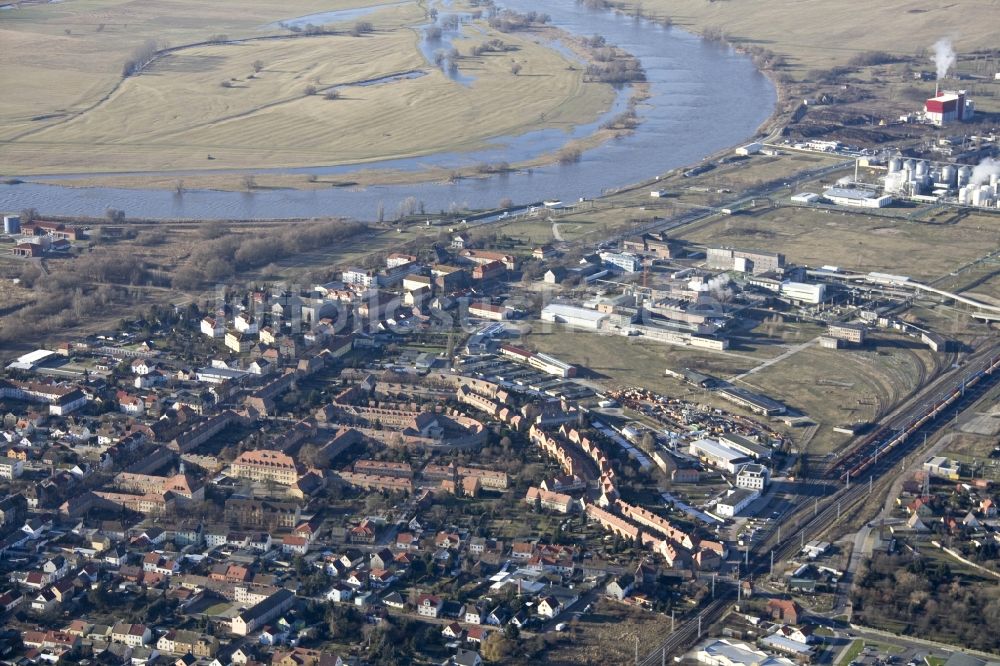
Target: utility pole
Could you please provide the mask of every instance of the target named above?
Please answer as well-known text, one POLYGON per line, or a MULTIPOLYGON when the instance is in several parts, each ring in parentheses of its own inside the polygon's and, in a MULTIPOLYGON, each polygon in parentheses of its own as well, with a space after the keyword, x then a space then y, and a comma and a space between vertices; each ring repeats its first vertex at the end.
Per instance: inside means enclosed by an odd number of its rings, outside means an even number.
POLYGON ((869 495, 872 493, 873 489, 873 476, 874 475, 870 476, 868 493, 869 495))
POLYGON ((770 563, 769 576, 773 577, 774 552, 773 548, 770 552, 770 563))
POLYGON ((665 666, 666 662, 666 650, 667 649, 663 648, 661 654, 661 666, 665 666))
POLYGON ((636 635, 635 638, 635 662, 636 666, 638 666, 639 660, 638 648, 639 642, 638 635, 636 635))
POLYGON ((699 614, 698 619, 698 624, 697 637, 701 638, 700 637, 702 633, 702 614, 699 614))
POLYGON ((804 531, 800 533, 800 550, 805 548, 804 547, 804 531))
POLYGON ((717 574, 713 573, 712 578, 712 597, 714 600, 715 596, 715 593, 716 575, 717 574))
POLYGON ((837 506, 837 518, 839 519, 841 515, 841 503, 842 502, 838 501, 837 506))
POLYGON ((777 540, 780 544, 781 538, 781 526, 780 522, 777 526, 777 540))
POLYGON ((675 629, 675 611, 673 608, 671 611, 671 634, 674 633, 675 629))
POLYGON ((846 476, 846 486, 848 490, 850 487, 850 471, 847 471, 846 476))
POLYGON ((814 518, 818 513, 818 497, 814 502, 814 518))

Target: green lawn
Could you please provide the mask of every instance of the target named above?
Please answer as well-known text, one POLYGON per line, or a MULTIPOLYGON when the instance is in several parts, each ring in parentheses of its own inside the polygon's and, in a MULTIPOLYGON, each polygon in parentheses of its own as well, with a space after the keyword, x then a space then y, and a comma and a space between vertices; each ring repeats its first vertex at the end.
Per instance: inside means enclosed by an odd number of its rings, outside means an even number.
POLYGON ((858 639, 853 641, 851 645, 845 653, 843 658, 839 662, 838 666, 847 666, 861 654, 865 644, 863 640, 858 639))

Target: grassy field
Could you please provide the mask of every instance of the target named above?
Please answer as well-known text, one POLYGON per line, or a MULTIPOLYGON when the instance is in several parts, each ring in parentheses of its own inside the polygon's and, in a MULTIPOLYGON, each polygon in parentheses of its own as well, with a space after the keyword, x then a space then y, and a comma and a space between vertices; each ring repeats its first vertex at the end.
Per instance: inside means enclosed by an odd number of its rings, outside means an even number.
POLYGON ((888 411, 934 371, 937 358, 923 348, 911 348, 906 341, 895 337, 875 336, 865 350, 830 350, 813 345, 744 379, 743 383, 805 413, 820 426, 809 444, 809 453, 822 455, 835 450, 850 439, 849 435, 833 432, 833 427, 861 422, 869 422, 888 411))
POLYGON ((680 237, 696 243, 732 245, 738 247, 757 247, 784 253, 790 262, 809 266, 836 265, 849 270, 890 272, 924 280, 937 278, 973 259, 983 256, 1000 242, 1000 217, 985 215, 970 215, 952 224, 931 224, 851 212, 789 207, 783 207, 749 215, 721 217, 680 233, 680 237))
MULTIPOLYGON (((463 56, 457 61, 460 73, 474 78, 469 85, 458 84, 424 59, 418 49, 419 33, 411 27, 427 20, 417 3, 377 11, 369 16, 377 32, 359 37, 342 34, 195 46, 162 57, 140 75, 127 78, 119 87, 114 69, 94 81, 74 101, 34 94, 0 108, 7 144, 0 144, 0 172, 21 174, 209 169, 352 163, 482 147, 490 136, 517 134, 536 128, 566 128, 596 118, 614 99, 610 85, 585 83, 579 67, 572 68, 563 55, 527 37, 468 27, 456 44, 463 56), (376 85, 342 87, 339 100, 324 99, 325 89, 415 70, 426 72, 423 76, 376 85), (476 44, 500 38, 510 50, 473 57, 468 55, 476 44), (70 115, 48 120, 24 120, 66 111, 70 115), (510 70, 514 62, 521 68, 517 76, 510 70), (310 85, 320 94, 305 94, 310 85), (258 60, 264 69, 253 73, 258 60)), ((55 21, 44 7, 4 13, 18 17, 7 31, 21 38, 40 26, 47 29, 86 21, 79 11, 55 21)), ((259 36, 266 19, 261 12, 251 21, 241 20, 216 22, 216 16, 202 14, 199 6, 191 12, 230 37, 259 36)), ((72 60, 85 45, 113 39, 106 27, 95 37, 89 33, 59 50, 62 58, 72 60)), ((11 84, 35 70, 24 63, 13 63, 7 73, 11 84)), ((205 38, 191 30, 174 35, 167 24, 161 40, 205 38)), ((116 16, 135 3, 108 3, 103 12, 116 16)), ((283 10, 286 17, 314 8, 314 4, 304 3, 283 10)), ((154 27, 129 21, 129 36, 154 27)), ((164 12, 178 11, 160 2, 150 2, 164 12)), ((127 56, 118 53, 117 69, 127 56)), ((59 68, 58 58, 46 67, 59 68)))
POLYGON ((600 599, 595 604, 594 612, 584 615, 578 620, 571 623, 572 641, 546 654, 544 663, 562 666, 573 664, 601 664, 624 666, 634 663, 635 640, 639 640, 639 654, 644 655, 654 648, 670 631, 671 620, 668 616, 635 609, 612 601, 600 599))
POLYGON ((568 362, 580 364, 585 378, 601 381, 610 386, 638 385, 673 395, 700 395, 704 393, 664 375, 665 369, 690 367, 723 377, 741 373, 757 365, 757 360, 751 357, 733 353, 705 351, 641 340, 640 338, 598 334, 559 326, 545 327, 538 321, 522 342, 540 351, 552 354, 568 362))
MULTIPOLYGON (((719 28, 733 41, 762 46, 786 56, 792 75, 801 76, 811 68, 827 68, 845 64, 857 54, 875 49, 909 57, 927 50, 942 36, 953 37, 957 51, 996 48, 996 26, 989 21, 969 21, 970 16, 986 16, 995 11, 995 5, 989 0, 973 0, 960 4, 936 4, 907 0, 891 3, 876 3, 854 0, 831 4, 820 0, 757 0, 750 9, 743 2, 706 2, 702 0, 624 0, 625 11, 634 11, 638 6, 644 14, 659 18, 670 17, 675 25, 700 32, 708 28, 719 28)), ((933 65, 928 61, 927 69, 933 70, 933 65)))

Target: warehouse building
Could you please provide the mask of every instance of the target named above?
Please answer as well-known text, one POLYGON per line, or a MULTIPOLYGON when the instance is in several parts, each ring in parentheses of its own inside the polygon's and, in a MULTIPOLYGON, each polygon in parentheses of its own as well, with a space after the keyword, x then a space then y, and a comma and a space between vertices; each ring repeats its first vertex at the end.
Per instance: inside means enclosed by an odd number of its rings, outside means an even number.
POLYGON ((728 472, 734 474, 740 466, 753 461, 743 453, 712 439, 703 438, 691 443, 689 448, 690 454, 697 457, 705 463, 728 472))
POLYGON ((756 460, 767 459, 771 458, 772 454, 771 448, 752 440, 746 438, 734 433, 727 433, 719 436, 719 442, 756 460))
POLYGON ((723 398, 740 406, 748 409, 754 413, 769 416, 784 414, 787 410, 784 405, 765 396, 737 387, 729 387, 718 390, 718 395, 723 398))
POLYGON ((599 330, 609 315, 591 309, 565 304, 549 304, 542 309, 541 314, 542 321, 561 323, 574 327, 595 330, 599 330))

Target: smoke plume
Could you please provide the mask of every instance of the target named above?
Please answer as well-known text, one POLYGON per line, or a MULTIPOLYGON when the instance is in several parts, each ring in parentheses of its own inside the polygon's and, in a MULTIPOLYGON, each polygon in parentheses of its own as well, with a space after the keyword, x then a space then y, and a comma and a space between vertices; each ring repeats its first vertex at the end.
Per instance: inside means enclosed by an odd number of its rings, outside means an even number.
POLYGON ((952 45, 951 40, 945 37, 938 40, 934 45, 934 60, 936 67, 936 75, 938 80, 945 78, 949 70, 956 63, 956 55, 952 45))
POLYGON ((970 177, 970 184, 975 185, 981 185, 989 183, 990 177, 995 174, 1000 175, 1000 160, 987 157, 974 167, 973 171, 970 177))

